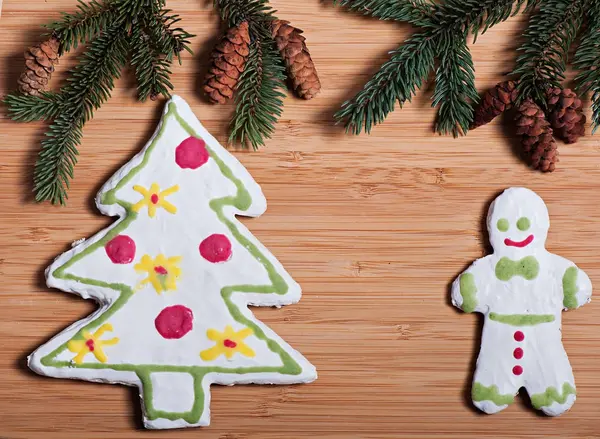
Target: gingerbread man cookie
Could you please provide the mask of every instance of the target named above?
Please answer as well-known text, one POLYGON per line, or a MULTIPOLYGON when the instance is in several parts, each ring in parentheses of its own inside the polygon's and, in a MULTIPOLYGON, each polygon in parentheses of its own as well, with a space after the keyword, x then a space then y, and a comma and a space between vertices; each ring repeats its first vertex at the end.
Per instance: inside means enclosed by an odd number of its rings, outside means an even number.
POLYGON ((545 203, 537 194, 527 188, 509 188, 496 198, 489 210, 487 220, 490 241, 494 250, 492 254, 477 260, 454 281, 452 288, 452 303, 465 312, 479 312, 486 316, 472 389, 472 398, 476 407, 489 414, 496 413, 508 407, 522 386, 526 389, 535 408, 551 416, 557 416, 568 410, 575 402, 576 394, 573 372, 561 340, 561 314, 563 310, 575 309, 591 300, 592 287, 589 277, 571 261, 548 252, 544 246, 549 227, 549 216, 545 203))

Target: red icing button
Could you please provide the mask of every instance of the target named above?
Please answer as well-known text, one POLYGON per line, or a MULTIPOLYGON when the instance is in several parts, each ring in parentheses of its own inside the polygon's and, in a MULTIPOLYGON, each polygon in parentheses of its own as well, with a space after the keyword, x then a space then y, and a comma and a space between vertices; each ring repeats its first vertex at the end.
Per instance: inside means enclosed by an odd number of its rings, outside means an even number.
POLYGON ((521 359, 523 356, 524 352, 522 348, 517 348, 513 351, 513 355, 515 359, 521 359))
POLYGON ((213 234, 202 241, 199 247, 199 249, 201 256, 210 262, 215 263, 227 261, 231 256, 232 252, 231 247, 231 243, 225 235, 219 234, 213 234))
POLYGON ((127 235, 118 235, 106 244, 105 247, 106 252, 111 261, 116 264, 127 264, 133 261, 135 256, 136 248, 135 242, 127 235))
POLYGON ((237 343, 229 339, 225 339, 223 342, 224 346, 228 348, 235 348, 237 345, 237 343))
POLYGON ((512 371, 514 375, 521 375, 523 372, 523 368, 519 365, 517 365, 513 367, 512 371))
POLYGON ((203 140, 195 137, 188 137, 176 148, 175 155, 175 162, 182 168, 197 169, 208 161, 209 155, 203 140))
POLYGON ((518 342, 519 342, 523 341, 525 337, 523 333, 524 332, 518 331, 517 330, 514 334, 514 339, 518 342))
POLYGON ((181 338, 191 330, 193 326, 193 314, 190 309, 182 305, 174 305, 163 309, 155 319, 155 326, 160 335, 167 339, 177 339, 181 338))
POLYGON ((157 204, 159 200, 159 198, 157 194, 152 194, 151 197, 151 201, 153 204, 157 204))

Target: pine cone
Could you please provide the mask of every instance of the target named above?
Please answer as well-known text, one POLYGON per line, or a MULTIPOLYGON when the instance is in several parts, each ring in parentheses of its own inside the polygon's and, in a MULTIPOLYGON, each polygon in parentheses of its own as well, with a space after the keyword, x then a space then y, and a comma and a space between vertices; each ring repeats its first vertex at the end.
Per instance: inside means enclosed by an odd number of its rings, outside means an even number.
POLYGON ((303 31, 290 25, 289 22, 282 20, 275 20, 271 22, 272 35, 275 40, 282 57, 285 61, 288 73, 291 80, 293 89, 296 95, 307 100, 311 99, 317 95, 321 88, 320 81, 318 77, 317 72, 305 42, 305 37, 301 35, 303 31))
POLYGON ((26 69, 21 75, 18 81, 19 89, 23 94, 30 95, 38 95, 40 91, 44 91, 55 69, 54 65, 58 64, 60 43, 54 37, 38 45, 33 46, 27 49, 24 54, 25 59, 26 69))
POLYGON ((477 109, 474 116, 474 120, 471 125, 471 129, 474 129, 488 123, 505 111, 511 108, 517 96, 516 83, 513 81, 506 81, 499 83, 487 92, 486 92, 482 99, 481 103, 477 109))
POLYGON ((553 131, 542 109, 530 99, 526 99, 518 109, 518 114, 516 118, 517 134, 522 135, 521 139, 523 155, 532 168, 541 170, 543 172, 553 172, 556 164, 559 160, 557 146, 553 136, 553 131))
POLYGON ((236 27, 230 28, 214 49, 211 55, 212 60, 212 64, 205 78, 205 83, 204 90, 212 103, 216 103, 223 104, 233 97, 234 90, 241 74, 244 70, 249 53, 249 44, 250 42, 248 22, 243 22, 236 27))
POLYGON ((585 134, 585 126, 586 118, 583 112, 583 107, 582 102, 578 97, 576 93, 570 89, 551 88, 547 90, 547 99, 550 112, 549 120, 556 135, 566 143, 575 143, 579 138, 585 134))

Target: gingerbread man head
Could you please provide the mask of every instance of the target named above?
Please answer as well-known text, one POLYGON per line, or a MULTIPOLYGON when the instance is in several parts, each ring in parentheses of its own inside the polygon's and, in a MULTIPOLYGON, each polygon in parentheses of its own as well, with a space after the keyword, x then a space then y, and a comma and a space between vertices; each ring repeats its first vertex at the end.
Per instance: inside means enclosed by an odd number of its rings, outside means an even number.
POLYGON ((536 250, 544 248, 549 226, 549 216, 547 208, 543 200, 534 192, 525 188, 509 188, 496 198, 489 208, 487 220, 487 225, 490 241, 495 253, 515 259, 531 254, 536 250))

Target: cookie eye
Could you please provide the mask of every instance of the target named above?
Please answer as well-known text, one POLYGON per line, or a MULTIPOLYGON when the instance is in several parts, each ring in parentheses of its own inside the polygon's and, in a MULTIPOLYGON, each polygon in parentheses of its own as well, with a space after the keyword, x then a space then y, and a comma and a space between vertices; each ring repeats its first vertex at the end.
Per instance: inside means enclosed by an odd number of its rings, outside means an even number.
POLYGON ((506 218, 502 218, 497 221, 497 227, 500 231, 504 232, 508 231, 509 227, 509 222, 506 218))
POLYGON ((526 217, 521 217, 517 222, 517 228, 521 231, 525 231, 529 229, 530 227, 530 220, 526 217))

